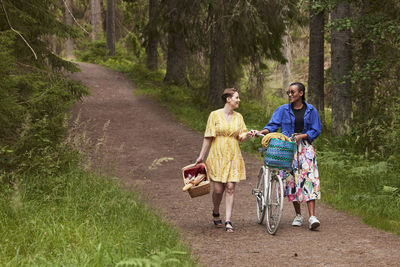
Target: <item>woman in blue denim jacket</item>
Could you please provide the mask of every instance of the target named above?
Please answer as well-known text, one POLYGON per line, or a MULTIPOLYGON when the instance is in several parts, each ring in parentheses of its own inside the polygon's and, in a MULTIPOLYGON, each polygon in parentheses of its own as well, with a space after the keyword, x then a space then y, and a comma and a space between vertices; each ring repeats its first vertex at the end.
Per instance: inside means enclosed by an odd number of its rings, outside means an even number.
MULTIPOLYGON (((306 202, 309 213, 309 229, 314 230, 321 225, 315 214, 315 200, 320 199, 320 184, 317 163, 314 148, 311 143, 318 137, 321 132, 321 125, 318 112, 314 106, 305 101, 305 87, 302 83, 296 82, 290 85, 287 92, 290 104, 283 105, 276 109, 269 122, 260 133, 266 134, 278 131, 281 127, 281 132, 288 136, 295 134, 295 139, 298 145, 298 152, 293 162, 293 170, 287 180, 287 194, 289 201, 293 202, 294 207, 296 214, 292 224, 294 226, 300 226, 304 223, 301 213, 300 203, 306 202)), ((285 177, 286 173, 282 171, 281 175, 285 177)))

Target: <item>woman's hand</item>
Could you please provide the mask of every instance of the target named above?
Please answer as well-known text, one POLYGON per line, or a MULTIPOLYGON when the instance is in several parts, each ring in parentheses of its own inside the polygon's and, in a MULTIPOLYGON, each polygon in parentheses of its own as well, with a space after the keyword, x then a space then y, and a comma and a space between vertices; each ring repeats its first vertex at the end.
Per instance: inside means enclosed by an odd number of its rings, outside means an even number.
POLYGON ((254 137, 257 131, 255 130, 252 130, 248 131, 246 133, 242 133, 238 138, 239 141, 243 141, 242 142, 247 140, 248 138, 253 137, 254 137))
POLYGON ((306 134, 296 134, 294 137, 295 141, 297 142, 303 139, 307 139, 308 137, 308 135, 306 134))
POLYGON ((251 130, 247 133, 247 137, 252 137, 257 136, 255 135, 259 132, 256 130, 251 130))
POLYGON ((257 137, 261 135, 262 135, 262 131, 255 130, 256 132, 255 133, 255 137, 257 137))
POLYGON ((259 130, 254 130, 255 132, 254 136, 256 136, 265 135, 269 133, 269 130, 267 129, 263 129, 265 130, 257 131, 259 130))
POLYGON ((200 163, 203 163, 204 160, 205 159, 200 156, 196 159, 195 164, 196 165, 200 163))

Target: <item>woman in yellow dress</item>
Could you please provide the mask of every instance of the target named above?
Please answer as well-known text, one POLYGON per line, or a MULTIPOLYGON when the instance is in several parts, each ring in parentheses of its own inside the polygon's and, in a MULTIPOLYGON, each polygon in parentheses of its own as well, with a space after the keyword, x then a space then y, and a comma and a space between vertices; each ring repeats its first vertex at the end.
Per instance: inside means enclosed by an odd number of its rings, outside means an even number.
POLYGON ((231 221, 234 199, 234 192, 236 183, 246 179, 246 173, 244 161, 241 154, 238 141, 244 141, 250 137, 255 136, 256 130, 247 131, 242 115, 234 111, 239 107, 240 100, 238 91, 233 88, 228 88, 223 91, 222 99, 225 104, 223 108, 211 112, 209 116, 202 146, 199 156, 195 164, 203 162, 208 152, 207 159, 205 163, 207 168, 208 176, 213 183, 213 191, 212 195, 213 207, 213 221, 216 227, 222 227, 222 223, 219 212, 220 205, 224 191, 226 204, 225 227, 227 232, 233 232, 233 227, 231 221))

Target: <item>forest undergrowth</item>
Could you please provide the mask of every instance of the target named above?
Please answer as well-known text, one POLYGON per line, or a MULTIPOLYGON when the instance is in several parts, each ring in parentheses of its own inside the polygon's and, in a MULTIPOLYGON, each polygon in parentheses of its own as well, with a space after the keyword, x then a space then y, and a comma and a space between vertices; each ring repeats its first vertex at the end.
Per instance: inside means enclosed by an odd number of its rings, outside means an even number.
MULTIPOLYGON (((84 124, 78 120, 72 121, 70 117, 71 109, 75 102, 88 94, 87 89, 79 83, 65 78, 61 72, 19 63, 10 49, 4 49, 0 53, 0 154, 0 262, 2 266, 148 266, 195 266, 196 262, 191 256, 191 252, 181 240, 177 230, 158 216, 134 190, 128 190, 119 184, 117 180, 103 175, 104 157, 104 146, 107 141, 107 125, 104 126, 104 135, 97 140, 89 140, 84 124), (99 171, 91 171, 95 165, 99 171)), ((14 46, 13 39, 3 34, 0 38, 0 46, 9 48, 14 46)), ((65 70, 75 71, 78 69, 70 63, 60 61, 65 70)))
MULTIPOLYGON (((90 140, 85 129, 85 124, 79 121, 79 116, 72 122, 69 118, 69 108, 62 115, 63 119, 57 124, 50 124, 51 116, 44 121, 26 121, 24 134, 20 133, 18 140, 25 136, 23 143, 28 151, 19 157, 15 152, 21 144, 9 141, 7 145, 2 145, 2 165, 0 199, 0 216, 1 220, 0 237, 0 262, 6 266, 106 266, 110 265, 121 266, 166 266, 171 263, 177 266, 195 266, 195 262, 191 257, 191 251, 181 242, 179 232, 172 226, 164 221, 150 208, 136 191, 127 189, 119 183, 119 179, 103 175, 106 167, 113 167, 106 163, 104 158, 107 139, 107 122, 104 126, 102 136, 96 140, 90 140), (51 140, 56 129, 60 134, 59 138, 51 140)), ((63 102, 50 99, 50 109, 63 102)), ((43 94, 44 98, 55 96, 43 94)), ((63 92, 61 86, 57 92, 63 92)))

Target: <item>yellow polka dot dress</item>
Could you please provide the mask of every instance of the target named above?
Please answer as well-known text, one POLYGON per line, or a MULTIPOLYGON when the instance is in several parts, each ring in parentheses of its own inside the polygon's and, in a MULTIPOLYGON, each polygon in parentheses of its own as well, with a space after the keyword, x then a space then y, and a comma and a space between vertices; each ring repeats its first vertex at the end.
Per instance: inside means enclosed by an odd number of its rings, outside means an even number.
POLYGON ((210 113, 205 133, 205 137, 214 137, 210 149, 206 162, 207 169, 209 178, 214 181, 223 183, 232 182, 238 182, 246 179, 246 174, 244 161, 239 146, 239 140, 245 136, 247 132, 247 129, 242 116, 240 113, 234 112, 229 123, 223 114, 223 108, 210 113))

